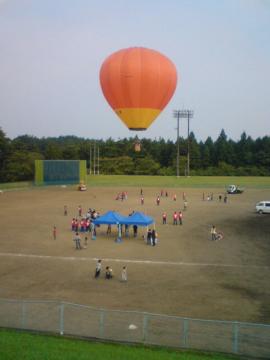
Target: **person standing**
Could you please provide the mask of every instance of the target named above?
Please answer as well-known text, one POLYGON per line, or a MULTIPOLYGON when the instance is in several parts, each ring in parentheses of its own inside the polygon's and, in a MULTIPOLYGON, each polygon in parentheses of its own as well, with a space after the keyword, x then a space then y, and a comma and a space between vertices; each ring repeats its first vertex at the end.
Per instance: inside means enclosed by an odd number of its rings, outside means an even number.
POLYGON ((76 250, 82 249, 81 248, 81 239, 79 233, 77 232, 74 238, 76 250))
POLYGON ((108 234, 106 235, 110 235, 111 233, 111 224, 108 224, 107 231, 106 233, 108 234))
POLYGON ((174 194, 173 199, 175 202, 177 198, 176 194, 174 194))
POLYGON ((127 282, 127 270, 126 266, 123 266, 121 274, 121 281, 123 282, 127 282))
POLYGON ((148 229, 147 234, 147 245, 151 245, 152 241, 152 233, 151 229, 148 229))
POLYGON ((176 210, 173 215, 173 225, 177 225, 177 218, 178 216, 176 210))
POLYGON ((80 218, 82 215, 82 208, 80 204, 78 207, 78 214, 80 218))
POLYGON ((67 211, 67 205, 64 205, 64 216, 67 216, 68 212, 67 211))
POLYGON ((129 237, 129 225, 127 224, 125 224, 125 237, 129 237))
POLYGON ((160 197, 158 195, 156 201, 157 206, 161 205, 160 204, 160 197))
POLYGON ((79 230, 79 220, 77 219, 75 219, 75 232, 78 232, 79 230))
POLYGON ((179 225, 182 225, 183 223, 183 213, 180 211, 179 210, 178 217, 179 221, 179 225))
POLYGON ((134 237, 137 237, 138 231, 138 227, 135 223, 133 226, 133 233, 134 237))
POLYGON ((152 246, 155 246, 156 244, 156 233, 155 229, 153 229, 151 234, 152 242, 152 246))
POLYGON ((57 229, 55 225, 54 224, 53 231, 53 239, 56 240, 57 233, 57 229))
POLYGON ((75 231, 75 218, 73 218, 71 224, 71 230, 74 231, 75 231))
POLYGON ((95 278, 98 278, 99 277, 101 272, 102 264, 101 265, 102 260, 99 259, 97 262, 95 272, 95 278))
POLYGON ((145 197, 141 196, 141 205, 144 205, 144 198, 145 197))
POLYGON ((184 203, 184 210, 186 211, 187 210, 187 206, 188 206, 187 200, 185 200, 184 203))
POLYGON ((163 212, 162 216, 162 220, 163 224, 166 224, 167 220, 167 216, 166 212, 163 212))

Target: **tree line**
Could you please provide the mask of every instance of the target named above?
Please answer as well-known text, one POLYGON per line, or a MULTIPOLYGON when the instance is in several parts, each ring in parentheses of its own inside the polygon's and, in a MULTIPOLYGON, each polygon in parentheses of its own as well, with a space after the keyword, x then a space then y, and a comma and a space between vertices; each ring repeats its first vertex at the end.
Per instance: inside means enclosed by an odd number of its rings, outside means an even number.
MULTIPOLYGON (((176 175, 177 142, 161 138, 152 140, 144 138, 141 141, 141 152, 136 152, 134 148, 135 138, 127 138, 115 140, 111 138, 105 140, 87 139, 74 136, 45 137, 41 138, 27 135, 19 136, 11 140, 5 134, 0 127, 0 182, 9 182, 34 179, 34 160, 39 159, 50 160, 59 159, 70 160, 77 159, 86 160, 88 169, 94 171, 93 165, 94 157, 93 147, 96 146, 95 159, 95 171, 104 174, 149 175, 176 175), (97 158, 97 148, 99 155, 99 162, 97 158)), ((228 138, 224 130, 221 131, 216 141, 209 137, 204 141, 197 141, 195 134, 191 131, 188 145, 188 139, 179 138, 179 171, 182 176, 187 174, 187 152, 189 146, 190 162, 190 175, 241 176, 270 176, 270 136, 254 139, 243 132, 238 142, 228 138)))

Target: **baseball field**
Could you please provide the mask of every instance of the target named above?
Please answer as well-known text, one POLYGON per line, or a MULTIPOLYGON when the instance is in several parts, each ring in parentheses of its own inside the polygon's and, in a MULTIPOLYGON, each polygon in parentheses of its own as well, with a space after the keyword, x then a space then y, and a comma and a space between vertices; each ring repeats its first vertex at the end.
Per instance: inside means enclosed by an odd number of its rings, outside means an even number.
POLYGON ((18 299, 56 299, 110 309, 134 310, 196 318, 270 323, 270 215, 255 214, 255 205, 259 200, 270 200, 270 178, 246 179, 245 190, 242 194, 228 196, 228 202, 223 202, 225 184, 233 183, 233 179, 227 178, 202 179, 184 180, 178 183, 150 178, 129 177, 118 179, 97 176, 89 179, 87 192, 78 192, 76 186, 58 186, 34 188, 25 187, 21 189, 4 191, 0 195, 0 220, 1 230, 0 253, 0 297, 18 299), (81 250, 76 250, 71 229, 71 219, 78 216, 79 204, 85 214, 89 208, 95 209, 102 214, 109 210, 115 210, 126 216, 132 211, 142 211, 155 219, 155 228, 158 234, 158 242, 156 247, 146 245, 143 236, 147 228, 139 228, 138 237, 123 237, 123 243, 116 243, 117 231, 112 226, 112 234, 108 236, 106 226, 98 227, 96 240, 91 240, 91 234, 81 235, 88 238, 88 244, 81 250), (225 236, 219 241, 211 241, 210 230, 213 224, 225 236), (173 225, 173 212, 184 211, 183 225, 173 225), (93 277, 97 259, 102 259, 102 274, 98 280, 93 277), (104 280, 104 270, 107 265, 112 267, 114 276, 112 280, 104 280), (127 265, 128 281, 124 283, 120 281, 121 269, 127 265), (162 196, 158 207, 155 200, 161 190, 168 191, 168 197, 162 196), (117 193, 127 191, 127 200, 116 200, 117 193), (167 212, 167 225, 162 224, 162 212, 167 212), (188 205, 187 210, 183 210, 183 195, 187 198, 188 205), (144 194, 144 206, 140 200, 141 187, 144 194), (52 233, 54 224, 57 230, 55 240, 52 233), (68 215, 64 215, 64 205, 67 205, 68 215), (213 200, 206 199, 212 194, 213 200), (176 201, 172 200, 176 193, 176 201))

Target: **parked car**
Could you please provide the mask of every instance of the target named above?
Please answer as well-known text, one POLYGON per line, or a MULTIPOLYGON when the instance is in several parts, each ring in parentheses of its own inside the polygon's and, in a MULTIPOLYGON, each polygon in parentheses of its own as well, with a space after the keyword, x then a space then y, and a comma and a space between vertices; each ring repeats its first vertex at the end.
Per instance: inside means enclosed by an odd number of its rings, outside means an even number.
POLYGON ((243 193, 244 189, 239 187, 238 185, 229 185, 226 190, 228 194, 238 194, 243 193))
POLYGON ((270 200, 268 201, 260 201, 260 202, 256 204, 256 212, 261 214, 264 213, 270 213, 270 200))

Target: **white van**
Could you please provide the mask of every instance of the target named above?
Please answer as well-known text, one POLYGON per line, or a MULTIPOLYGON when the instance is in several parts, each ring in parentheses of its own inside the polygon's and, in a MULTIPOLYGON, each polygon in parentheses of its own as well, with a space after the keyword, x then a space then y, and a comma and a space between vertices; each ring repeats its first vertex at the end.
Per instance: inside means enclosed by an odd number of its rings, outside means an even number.
POLYGON ((270 213, 270 200, 268 201, 260 201, 260 202, 256 204, 256 212, 261 213, 259 214, 266 213, 270 213))

